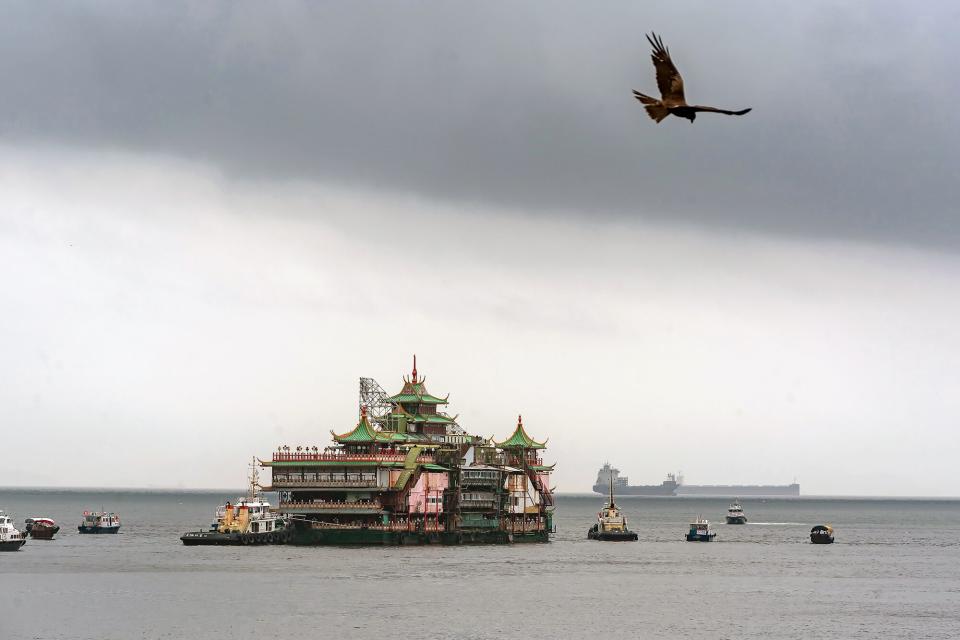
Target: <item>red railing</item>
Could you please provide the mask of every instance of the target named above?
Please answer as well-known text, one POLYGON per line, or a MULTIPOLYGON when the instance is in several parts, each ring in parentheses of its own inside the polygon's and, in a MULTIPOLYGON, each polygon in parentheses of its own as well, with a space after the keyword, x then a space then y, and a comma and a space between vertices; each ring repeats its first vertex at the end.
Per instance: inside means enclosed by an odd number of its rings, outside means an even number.
MULTIPOLYGON (((274 452, 272 456, 272 462, 299 462, 322 461, 364 461, 387 462, 405 462, 406 454, 387 454, 383 453, 371 454, 349 453, 300 453, 274 452)), ((434 455, 418 455, 417 463, 435 463, 434 455)))
POLYGON ((312 522, 311 527, 315 529, 355 529, 364 528, 372 530, 389 531, 416 531, 439 532, 445 531, 445 525, 432 522, 392 522, 388 524, 371 524, 345 523, 312 522))
POLYGON ((376 479, 353 480, 333 479, 324 478, 316 479, 302 479, 298 478, 292 479, 288 479, 277 477, 272 478, 272 487, 276 488, 319 487, 323 488, 332 487, 357 488, 376 487, 378 484, 376 479))
POLYGON ((355 509, 372 510, 382 510, 382 505, 378 502, 343 502, 331 501, 325 502, 303 501, 281 501, 279 507, 280 511, 286 511, 290 510, 295 511, 310 510, 314 509, 321 510, 355 509))

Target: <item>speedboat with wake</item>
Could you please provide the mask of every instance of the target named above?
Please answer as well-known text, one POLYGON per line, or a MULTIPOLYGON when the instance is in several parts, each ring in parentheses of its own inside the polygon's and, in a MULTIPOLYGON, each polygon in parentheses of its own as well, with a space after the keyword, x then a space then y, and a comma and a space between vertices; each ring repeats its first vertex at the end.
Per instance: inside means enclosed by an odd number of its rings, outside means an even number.
POLYGON ((738 497, 728 509, 728 512, 726 516, 726 524, 734 524, 741 525, 747 523, 747 518, 744 512, 741 503, 738 497))

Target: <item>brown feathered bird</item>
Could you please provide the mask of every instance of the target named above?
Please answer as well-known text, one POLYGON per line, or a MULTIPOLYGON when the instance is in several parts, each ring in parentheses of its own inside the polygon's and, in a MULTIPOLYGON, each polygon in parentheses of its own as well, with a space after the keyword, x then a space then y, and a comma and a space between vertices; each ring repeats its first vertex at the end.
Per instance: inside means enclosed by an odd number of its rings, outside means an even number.
POLYGON ((671 58, 668 50, 656 34, 651 33, 647 38, 653 48, 651 58, 656 70, 656 77, 661 96, 659 100, 634 90, 634 97, 642 103, 649 116, 658 123, 671 114, 694 121, 698 112, 710 112, 731 115, 743 115, 751 111, 751 108, 735 111, 721 109, 713 107, 687 104, 685 98, 682 78, 671 58))

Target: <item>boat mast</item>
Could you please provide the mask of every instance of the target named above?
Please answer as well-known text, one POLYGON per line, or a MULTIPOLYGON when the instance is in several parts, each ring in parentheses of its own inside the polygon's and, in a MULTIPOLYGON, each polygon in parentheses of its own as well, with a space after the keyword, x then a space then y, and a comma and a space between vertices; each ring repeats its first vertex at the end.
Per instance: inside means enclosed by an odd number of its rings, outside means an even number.
POLYGON ((250 466, 251 472, 249 477, 250 483, 248 494, 248 499, 251 503, 257 499, 258 489, 258 475, 256 462, 256 458, 254 455, 250 466))
POLYGON ((609 476, 610 506, 612 509, 615 505, 614 504, 613 477, 612 469, 609 476))

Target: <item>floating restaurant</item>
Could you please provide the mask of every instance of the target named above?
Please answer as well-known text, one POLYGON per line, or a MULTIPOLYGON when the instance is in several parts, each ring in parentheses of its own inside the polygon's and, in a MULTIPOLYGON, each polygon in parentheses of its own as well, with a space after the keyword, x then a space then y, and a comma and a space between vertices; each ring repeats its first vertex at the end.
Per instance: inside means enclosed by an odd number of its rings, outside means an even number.
POLYGON ((361 377, 359 419, 355 427, 343 433, 331 432, 334 444, 321 450, 316 447, 282 447, 260 465, 271 468, 271 485, 264 489, 279 492, 279 509, 289 518, 290 544, 315 545, 368 544, 372 545, 546 542, 553 531, 554 496, 549 484, 553 465, 545 465, 541 457, 546 444, 529 437, 520 416, 511 435, 502 441, 467 433, 445 410, 449 398, 431 395, 417 371, 415 356, 413 369, 399 393, 387 395, 374 380, 361 377))

